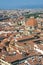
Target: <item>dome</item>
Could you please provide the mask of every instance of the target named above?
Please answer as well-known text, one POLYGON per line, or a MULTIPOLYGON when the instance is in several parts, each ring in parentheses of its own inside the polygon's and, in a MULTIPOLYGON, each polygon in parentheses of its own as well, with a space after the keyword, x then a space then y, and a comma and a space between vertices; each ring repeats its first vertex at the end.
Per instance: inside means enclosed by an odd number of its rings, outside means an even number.
POLYGON ((27 20, 25 24, 27 25, 25 26, 36 26, 37 24, 37 20, 35 18, 31 18, 27 20))

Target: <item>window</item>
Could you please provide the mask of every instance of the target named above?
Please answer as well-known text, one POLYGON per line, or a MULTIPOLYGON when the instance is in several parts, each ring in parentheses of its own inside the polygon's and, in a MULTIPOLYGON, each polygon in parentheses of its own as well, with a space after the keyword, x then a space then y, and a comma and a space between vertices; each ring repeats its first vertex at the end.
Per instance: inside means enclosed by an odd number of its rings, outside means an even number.
POLYGON ((29 28, 32 29, 32 27, 29 28))

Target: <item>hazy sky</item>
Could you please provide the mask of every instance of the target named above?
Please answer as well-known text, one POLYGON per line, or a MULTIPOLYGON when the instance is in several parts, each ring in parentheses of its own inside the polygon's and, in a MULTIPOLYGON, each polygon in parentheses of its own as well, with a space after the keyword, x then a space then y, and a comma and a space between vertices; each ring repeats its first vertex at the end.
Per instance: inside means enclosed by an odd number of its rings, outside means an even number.
POLYGON ((0 9, 11 9, 24 8, 43 8, 43 0, 0 0, 0 9))

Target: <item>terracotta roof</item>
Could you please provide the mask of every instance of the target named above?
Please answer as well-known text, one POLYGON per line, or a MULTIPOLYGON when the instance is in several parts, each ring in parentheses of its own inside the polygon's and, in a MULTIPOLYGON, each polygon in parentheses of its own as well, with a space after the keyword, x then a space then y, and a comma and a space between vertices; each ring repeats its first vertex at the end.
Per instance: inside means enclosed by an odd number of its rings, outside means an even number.
POLYGON ((37 25, 37 23, 36 19, 32 18, 28 19, 26 22, 26 26, 33 26, 37 25))

